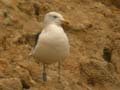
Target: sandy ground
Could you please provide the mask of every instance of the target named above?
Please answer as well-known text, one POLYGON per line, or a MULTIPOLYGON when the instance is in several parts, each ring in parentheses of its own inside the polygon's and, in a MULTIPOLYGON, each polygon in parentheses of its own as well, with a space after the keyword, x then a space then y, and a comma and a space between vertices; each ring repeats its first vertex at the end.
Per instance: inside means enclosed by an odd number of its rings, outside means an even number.
POLYGON ((120 90, 120 0, 0 0, 0 90, 120 90), (64 17, 70 21, 70 25, 64 26, 65 31, 69 38, 71 49, 69 57, 63 62, 62 69, 61 78, 61 82, 58 82, 58 74, 57 63, 47 66, 48 82, 44 83, 41 78, 42 70, 42 66, 36 62, 34 58, 33 58, 28 55, 34 46, 36 34, 42 30, 42 22, 45 14, 50 11, 55 11, 59 12, 64 15, 64 17))

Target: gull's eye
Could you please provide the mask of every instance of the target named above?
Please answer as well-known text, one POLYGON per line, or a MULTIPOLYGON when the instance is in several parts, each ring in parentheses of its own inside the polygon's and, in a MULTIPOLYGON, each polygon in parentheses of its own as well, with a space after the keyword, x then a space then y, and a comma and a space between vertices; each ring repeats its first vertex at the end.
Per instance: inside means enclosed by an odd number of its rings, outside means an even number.
POLYGON ((54 19, 55 17, 55 19, 59 17, 55 16, 53 16, 54 19))

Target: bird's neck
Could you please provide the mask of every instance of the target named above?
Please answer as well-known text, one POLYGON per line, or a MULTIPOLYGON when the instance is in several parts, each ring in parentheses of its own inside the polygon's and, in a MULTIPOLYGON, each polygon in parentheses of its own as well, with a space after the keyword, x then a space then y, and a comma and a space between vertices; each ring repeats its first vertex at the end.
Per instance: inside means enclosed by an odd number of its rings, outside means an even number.
POLYGON ((61 25, 54 23, 46 23, 48 24, 44 24, 44 28, 48 27, 47 28, 52 26, 56 27, 54 26, 59 27, 61 27, 61 25))
POLYGON ((56 32, 63 31, 63 28, 59 25, 53 24, 49 24, 45 26, 44 27, 44 32, 50 32, 53 31, 51 32, 55 31, 56 32))

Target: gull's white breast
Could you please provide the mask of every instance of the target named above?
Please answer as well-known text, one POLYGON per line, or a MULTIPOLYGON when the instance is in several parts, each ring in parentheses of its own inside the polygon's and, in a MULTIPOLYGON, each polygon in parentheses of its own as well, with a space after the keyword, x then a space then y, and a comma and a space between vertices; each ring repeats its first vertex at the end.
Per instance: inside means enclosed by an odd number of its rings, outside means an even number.
POLYGON ((39 36, 37 44, 35 47, 35 49, 33 51, 33 56, 39 60, 41 62, 49 64, 60 60, 63 60, 68 56, 69 52, 69 42, 67 37, 62 28, 62 27, 52 24, 50 25, 45 28, 44 29, 39 36))

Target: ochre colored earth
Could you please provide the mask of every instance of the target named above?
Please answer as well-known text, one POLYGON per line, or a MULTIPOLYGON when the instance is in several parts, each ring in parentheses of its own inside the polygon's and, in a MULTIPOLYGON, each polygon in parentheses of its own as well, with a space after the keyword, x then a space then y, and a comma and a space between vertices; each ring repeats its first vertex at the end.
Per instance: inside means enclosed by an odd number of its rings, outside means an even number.
POLYGON ((120 0, 0 0, 0 90, 120 90, 120 0), (37 62, 34 58, 29 56, 30 51, 31 51, 35 44, 35 40, 37 33, 41 32, 43 25, 42 25, 45 14, 50 11, 55 11, 61 13, 64 17, 70 21, 70 24, 64 26, 65 31, 69 38, 70 46, 70 54, 66 60, 62 62, 61 75, 60 83, 58 79, 59 74, 58 73, 57 63, 53 64, 47 66, 47 71, 48 79, 47 83, 42 81, 42 64, 37 62))

